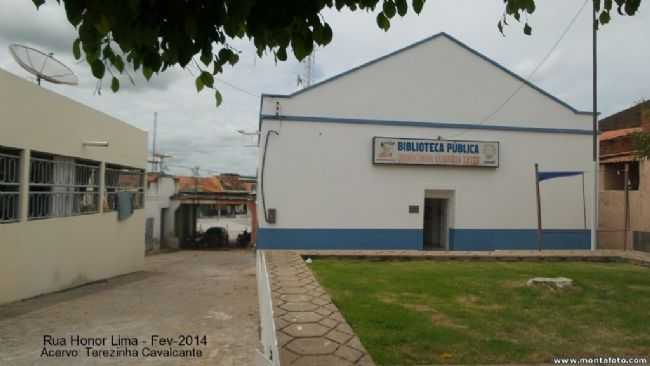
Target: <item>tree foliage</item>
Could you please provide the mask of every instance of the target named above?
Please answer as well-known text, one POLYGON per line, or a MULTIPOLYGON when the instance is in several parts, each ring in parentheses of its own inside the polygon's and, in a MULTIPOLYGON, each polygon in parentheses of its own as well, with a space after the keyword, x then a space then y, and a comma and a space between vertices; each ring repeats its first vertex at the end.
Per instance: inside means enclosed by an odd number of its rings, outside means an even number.
POLYGON ((631 135, 634 149, 637 157, 641 159, 650 159, 650 132, 636 132, 631 135))
MULTIPOLYGON (((185 68, 192 62, 201 70, 195 81, 197 92, 207 88, 214 89, 217 105, 221 103, 221 96, 214 86, 214 76, 222 72, 224 67, 235 65, 239 59, 239 52, 231 46, 232 40, 246 38, 253 42, 259 56, 272 53, 277 61, 285 61, 291 51, 299 61, 310 54, 315 46, 324 46, 332 42, 333 30, 321 14, 326 9, 361 11, 377 11, 376 21, 379 28, 385 31, 389 30, 392 18, 405 16, 409 10, 419 14, 425 5, 425 0, 192 0, 179 1, 133 0, 114 2, 94 0, 54 0, 63 4, 69 21, 79 33, 73 45, 73 53, 76 59, 85 58, 95 78, 102 79, 108 73, 111 78, 111 88, 115 93, 120 87, 119 76, 124 73, 133 81, 125 65, 130 64, 135 72, 141 72, 147 80, 175 65, 185 68)), ((527 17, 535 11, 535 0, 504 0, 504 12, 496 27, 503 33, 503 28, 511 17, 523 24, 523 32, 528 35, 533 32, 527 17)), ((600 25, 609 23, 614 6, 620 14, 634 15, 642 0, 594 0, 600 25)), ((32 0, 38 8, 46 0, 32 0)))
MULTIPOLYGON (((637 12, 642 0, 592 0, 595 17, 594 28, 599 29, 601 25, 605 25, 611 21, 611 15, 614 10, 620 15, 633 15, 637 12)), ((502 17, 497 23, 497 27, 502 34, 504 34, 504 27, 508 25, 508 20, 513 18, 518 22, 524 22, 523 31, 525 35, 532 35, 532 28, 527 18, 536 11, 536 0, 503 0, 505 7, 502 17)))

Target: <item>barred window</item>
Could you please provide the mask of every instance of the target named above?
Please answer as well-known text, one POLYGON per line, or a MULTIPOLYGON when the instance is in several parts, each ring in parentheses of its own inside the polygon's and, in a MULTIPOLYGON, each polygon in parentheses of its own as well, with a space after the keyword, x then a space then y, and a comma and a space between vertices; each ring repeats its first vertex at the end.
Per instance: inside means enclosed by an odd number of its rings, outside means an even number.
POLYGON ((99 209, 99 164, 95 162, 53 155, 33 152, 30 164, 29 197, 28 219, 41 219, 55 217, 63 217, 97 213, 99 209))
POLYGON ((19 174, 20 170, 20 154, 18 150, 0 147, 0 224, 19 221, 20 180, 19 174))
POLYGON ((140 169, 125 167, 114 165, 107 165, 105 174, 106 196, 105 211, 117 210, 117 196, 119 192, 129 191, 133 193, 133 209, 140 209, 144 207, 144 171, 140 169))

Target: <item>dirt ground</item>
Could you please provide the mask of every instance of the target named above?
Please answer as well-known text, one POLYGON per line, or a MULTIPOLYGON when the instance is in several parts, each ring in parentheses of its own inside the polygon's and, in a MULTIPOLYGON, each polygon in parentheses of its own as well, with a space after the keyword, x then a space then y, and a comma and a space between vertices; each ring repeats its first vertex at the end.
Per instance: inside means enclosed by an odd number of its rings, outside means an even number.
POLYGON ((124 276, 66 291, 42 296, 21 302, 0 306, 0 365, 188 365, 252 365, 258 343, 258 314, 254 251, 236 251, 184 251, 150 256, 145 259, 145 271, 124 276), (88 357, 83 346, 72 346, 70 337, 106 337, 106 346, 98 346, 93 349, 138 350, 138 357, 124 357, 115 355, 88 357), (72 349, 80 350, 78 356, 59 355, 54 357, 43 357, 44 335, 51 335, 54 343, 59 336, 65 339, 66 346, 54 346, 46 344, 48 351, 72 349), (143 346, 158 351, 196 349, 203 354, 199 357, 180 358, 176 356, 142 356, 143 346), (111 336, 134 337, 139 341, 137 346, 111 346, 111 336), (160 344, 159 338, 151 339, 155 335, 172 338, 176 343, 172 346, 160 344), (179 342, 200 342, 193 347, 183 347, 179 342), (201 344, 205 334, 206 345, 201 344))

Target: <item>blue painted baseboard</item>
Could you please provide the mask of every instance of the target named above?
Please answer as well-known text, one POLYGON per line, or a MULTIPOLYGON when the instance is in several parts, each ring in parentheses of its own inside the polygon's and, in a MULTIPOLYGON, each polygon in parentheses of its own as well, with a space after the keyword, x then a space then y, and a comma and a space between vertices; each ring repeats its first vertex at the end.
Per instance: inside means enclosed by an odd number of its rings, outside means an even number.
MULTIPOLYGON (((422 250, 423 234, 421 229, 299 229, 277 228, 261 228, 258 230, 257 243, 257 249, 271 249, 340 250, 344 249, 355 250, 422 250)), ((538 249, 537 233, 536 229, 450 229, 450 250, 465 251, 496 250, 534 250, 538 249)), ((573 230, 549 229, 544 231, 543 249, 590 249, 590 238, 589 231, 583 230, 573 230)))
POLYGON ((416 229, 293 229, 271 228, 262 228, 258 229, 257 244, 257 249, 304 249, 308 250, 327 249, 386 250, 384 249, 418 250, 422 249, 422 230, 416 229))
MULTIPOLYGON (((450 249, 461 251, 500 250, 534 250, 538 249, 537 229, 450 229, 450 249)), ((542 249, 555 249, 560 250, 564 249, 568 250, 573 249, 590 249, 590 234, 588 230, 558 229, 548 229, 543 231, 543 236, 542 249)))

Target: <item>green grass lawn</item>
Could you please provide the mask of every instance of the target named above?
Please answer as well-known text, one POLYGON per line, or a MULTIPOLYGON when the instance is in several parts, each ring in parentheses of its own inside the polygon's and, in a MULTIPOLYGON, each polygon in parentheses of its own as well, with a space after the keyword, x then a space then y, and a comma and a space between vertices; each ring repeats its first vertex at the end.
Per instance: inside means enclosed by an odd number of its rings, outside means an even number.
POLYGON ((567 262, 554 263, 506 262, 482 262, 388 261, 380 262, 357 260, 315 259, 310 267, 379 365, 439 364, 444 363, 529 363, 550 362, 554 356, 650 356, 650 269, 626 264, 567 262), (574 287, 560 290, 541 287, 526 287, 526 280, 538 276, 551 277, 562 276, 574 279, 574 287))

